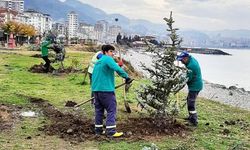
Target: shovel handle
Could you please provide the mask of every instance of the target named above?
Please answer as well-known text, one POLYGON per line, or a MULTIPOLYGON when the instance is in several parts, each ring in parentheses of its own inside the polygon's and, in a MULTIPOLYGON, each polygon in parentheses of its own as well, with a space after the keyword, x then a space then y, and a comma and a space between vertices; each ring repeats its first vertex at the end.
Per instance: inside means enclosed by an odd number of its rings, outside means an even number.
MULTIPOLYGON (((95 98, 93 97, 89 99, 78 104, 73 107, 76 108, 84 104, 89 102, 95 98)), ((123 83, 119 85, 114 88, 116 89, 122 86, 126 85, 126 83, 123 83)), ((130 79, 133 81, 135 79, 130 79)))
POLYGON ((89 102, 95 98, 93 97, 89 99, 74 106, 74 108, 76 108, 84 104, 89 102))

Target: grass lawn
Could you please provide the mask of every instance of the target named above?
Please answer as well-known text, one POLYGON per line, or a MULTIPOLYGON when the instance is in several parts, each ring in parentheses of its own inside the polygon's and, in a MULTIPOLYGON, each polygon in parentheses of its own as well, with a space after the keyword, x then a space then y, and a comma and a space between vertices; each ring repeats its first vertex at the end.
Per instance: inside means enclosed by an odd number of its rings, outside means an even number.
MULTIPOLYGON (((197 110, 199 114, 199 124, 197 128, 192 127, 190 131, 184 136, 168 136, 159 138, 155 137, 151 137, 147 139, 138 141, 88 141, 77 143, 70 141, 66 141, 56 136, 48 136, 38 129, 50 121, 40 114, 38 117, 23 117, 18 120, 11 129, 0 131, 0 150, 13 149, 19 150, 22 149, 67 149, 71 150, 80 149, 88 149, 93 150, 97 149, 104 150, 128 150, 132 149, 137 150, 145 149, 153 143, 160 149, 187 150, 185 149, 210 150, 237 150, 250 149, 250 112, 201 98, 198 98, 197 104, 197 110)), ((15 52, 16 51, 6 52, 0 51, 0 104, 12 104, 16 106, 21 106, 23 111, 33 109, 29 101, 25 96, 29 96, 38 98, 42 98, 49 101, 49 103, 53 105, 61 111, 65 111, 65 102, 71 100, 80 103, 90 97, 90 89, 89 84, 85 85, 81 84, 83 80, 84 73, 78 73, 64 74, 57 76, 50 74, 29 73, 28 69, 35 64, 39 64, 44 61, 40 58, 30 57, 34 52, 23 51, 15 52)), ((141 83, 146 82, 142 79, 137 79, 133 84, 127 99, 129 99, 132 110, 132 114, 123 113, 124 108, 121 88, 117 89, 116 93, 118 104, 118 120, 122 120, 132 116, 138 116, 135 97, 135 90, 141 83)), ((75 52, 71 51, 66 54, 65 67, 75 65, 81 70, 86 67, 93 54, 88 52, 75 52)), ((90 104, 86 104, 81 107, 90 119, 93 115, 93 109, 90 104)), ((181 119, 187 115, 186 106, 177 117, 178 121, 185 122, 181 119)), ((122 79, 116 76, 116 85, 122 83, 122 79)), ((185 99, 185 94, 180 92, 180 99, 185 99)), ((184 100, 180 102, 184 105, 184 100)), ((54 68, 58 67, 55 63, 54 68)), ((87 77, 86 81, 89 81, 87 77)))

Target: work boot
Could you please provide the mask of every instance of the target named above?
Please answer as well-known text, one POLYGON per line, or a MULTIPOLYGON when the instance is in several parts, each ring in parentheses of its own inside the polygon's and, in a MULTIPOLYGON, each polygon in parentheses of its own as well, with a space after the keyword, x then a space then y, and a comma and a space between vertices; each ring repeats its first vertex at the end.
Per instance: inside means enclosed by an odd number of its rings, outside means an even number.
POLYGON ((102 128, 98 127, 99 128, 95 128, 95 134, 98 135, 104 135, 105 133, 105 132, 102 128))
POLYGON ((194 119, 191 118, 189 121, 191 124, 191 125, 196 127, 197 125, 198 127, 198 121, 194 119))
POLYGON ((117 132, 112 135, 106 135, 109 137, 113 138, 117 138, 123 136, 123 132, 117 132))
POLYGON ((100 132, 95 132, 95 135, 105 135, 105 131, 104 130, 100 132))

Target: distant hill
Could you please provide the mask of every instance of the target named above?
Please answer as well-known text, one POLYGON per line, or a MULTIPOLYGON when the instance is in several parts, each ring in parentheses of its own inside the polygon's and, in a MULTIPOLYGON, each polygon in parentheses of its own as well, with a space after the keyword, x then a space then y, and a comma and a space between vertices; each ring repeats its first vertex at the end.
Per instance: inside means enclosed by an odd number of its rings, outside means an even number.
POLYGON ((203 43, 211 38, 206 34, 200 31, 194 30, 180 30, 178 34, 180 34, 180 35, 183 39, 183 44, 186 44, 187 40, 188 42, 192 41, 194 42, 195 40, 195 43, 199 43, 199 44, 203 43))
MULTIPOLYGON (((133 34, 148 35, 152 35, 156 36, 161 39, 166 39, 167 34, 166 29, 166 25, 163 24, 165 23, 162 19, 162 24, 156 24, 146 20, 139 19, 135 20, 127 18, 127 17, 120 14, 108 14, 102 10, 94 7, 90 5, 82 3, 77 0, 67 0, 64 2, 57 0, 25 0, 25 9, 31 8, 41 12, 50 14, 55 21, 62 20, 67 20, 67 15, 70 11, 74 11, 78 14, 79 20, 93 25, 99 20, 105 20, 112 24, 120 25, 128 34, 133 33, 133 34), (119 18, 119 22, 115 22, 115 18, 119 18)), ((187 41, 195 41, 198 43, 204 43, 204 41, 211 39, 216 39, 221 37, 242 38, 250 38, 250 30, 232 30, 210 31, 205 31, 203 32, 195 30, 189 30, 181 29, 179 32, 182 37, 187 41)))
POLYGON ((120 14, 108 14, 100 9, 94 7, 90 5, 82 3, 77 0, 67 0, 64 2, 62 2, 58 0, 25 0, 25 9, 34 9, 41 12, 50 14, 54 20, 66 20, 67 16, 67 15, 70 11, 74 11, 78 14, 80 22, 81 21, 83 21, 87 23, 94 24, 95 24, 96 21, 101 20, 106 20, 111 24, 116 24, 122 26, 122 28, 126 30, 125 31, 129 33, 148 34, 154 34, 158 35, 160 33, 164 32, 164 30, 165 26, 163 25, 155 24, 149 21, 145 20, 131 20, 128 18, 120 14), (117 18, 120 20, 117 22, 115 22, 115 18, 117 18))
POLYGON ((89 5, 85 4, 82 3, 76 0, 68 0, 64 2, 62 2, 58 0, 25 0, 25 9, 30 9, 28 8, 34 9, 41 12, 50 14, 51 15, 53 19, 58 20, 66 19, 67 18, 67 14, 71 11, 74 11, 79 14, 79 19, 88 23, 93 24, 98 20, 102 18, 103 20, 107 14, 103 11, 99 9, 97 9, 89 5))
POLYGON ((218 31, 207 31, 206 34, 207 34, 211 37, 217 37, 232 38, 246 38, 250 39, 250 30, 222 30, 218 31))

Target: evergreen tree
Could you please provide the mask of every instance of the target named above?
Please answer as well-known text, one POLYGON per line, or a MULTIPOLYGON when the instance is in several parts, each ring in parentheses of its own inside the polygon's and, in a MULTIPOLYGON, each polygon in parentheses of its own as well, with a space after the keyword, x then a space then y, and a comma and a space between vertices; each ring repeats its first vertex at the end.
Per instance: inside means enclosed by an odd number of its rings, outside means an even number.
POLYGON ((150 51, 155 54, 153 60, 153 64, 151 68, 147 68, 143 63, 142 65, 143 69, 149 73, 151 82, 149 84, 143 85, 138 90, 137 99, 140 105, 147 110, 152 114, 159 116, 166 116, 175 114, 178 112, 177 101, 174 97, 170 99, 170 93, 175 94, 184 87, 187 81, 186 74, 187 70, 178 66, 175 64, 176 60, 177 53, 177 49, 180 44, 182 40, 177 34, 176 32, 178 29, 173 27, 174 21, 172 17, 172 11, 169 18, 164 18, 168 27, 167 31, 169 32, 168 36, 171 43, 167 44, 164 49, 160 48, 151 48, 150 51))

